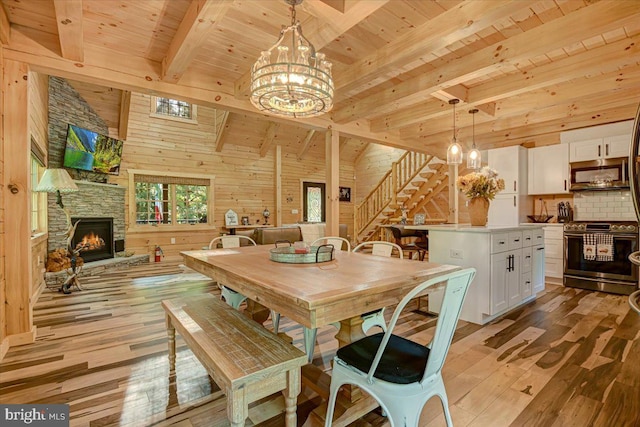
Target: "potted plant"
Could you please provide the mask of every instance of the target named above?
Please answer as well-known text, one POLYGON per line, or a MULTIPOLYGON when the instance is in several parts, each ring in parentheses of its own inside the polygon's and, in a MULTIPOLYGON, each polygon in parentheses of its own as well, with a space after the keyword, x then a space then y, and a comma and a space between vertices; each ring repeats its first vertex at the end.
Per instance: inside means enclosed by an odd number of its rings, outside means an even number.
POLYGON ((458 178, 457 183, 457 187, 470 199, 468 203, 471 225, 477 225, 482 226, 486 225, 490 200, 493 200, 496 194, 505 188, 504 179, 498 178, 498 174, 495 170, 485 166, 480 171, 467 174, 458 178))

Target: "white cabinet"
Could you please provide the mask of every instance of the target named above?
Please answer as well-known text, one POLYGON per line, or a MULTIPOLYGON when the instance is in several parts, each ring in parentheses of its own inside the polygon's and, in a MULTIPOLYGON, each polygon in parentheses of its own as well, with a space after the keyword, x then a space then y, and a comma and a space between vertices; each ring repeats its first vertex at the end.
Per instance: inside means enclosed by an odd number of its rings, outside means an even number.
MULTIPOLYGON (((470 287, 459 318, 477 324, 484 324, 511 309, 529 301, 536 296, 533 290, 535 274, 544 276, 544 262, 537 266, 535 256, 534 246, 542 247, 543 233, 542 228, 537 226, 523 226, 493 229, 489 227, 481 229, 475 227, 425 226, 429 231, 430 253, 430 261, 437 263, 458 265, 462 267, 472 267, 477 269, 475 278, 470 287)), ((429 311, 440 312, 444 292, 440 288, 429 293, 429 311)))
POLYGON ((556 194, 569 193, 569 144, 557 144, 552 146, 537 147, 529 149, 527 154, 528 158, 528 195, 556 194))
POLYGON ((588 161, 602 159, 625 157, 629 156, 629 151, 631 135, 619 135, 615 136, 576 142, 569 144, 570 148, 570 162, 588 161))
POLYGON ((629 149, 631 141, 632 129, 632 125, 633 121, 626 121, 617 123, 574 130, 561 133, 561 139, 563 143, 568 143, 570 148, 569 161, 574 162, 589 161, 603 159, 625 157, 629 156, 629 149))
POLYGON ((563 275, 563 261, 564 257, 563 238, 563 229, 562 224, 544 226, 544 239, 545 273, 547 277, 555 279, 562 279, 563 275))
POLYGON ((527 221, 527 215, 532 213, 532 201, 527 196, 527 149, 520 146, 513 146, 488 150, 488 165, 498 173, 498 177, 505 180, 505 189, 496 195, 495 199, 491 201, 488 216, 488 226, 516 226, 527 221))

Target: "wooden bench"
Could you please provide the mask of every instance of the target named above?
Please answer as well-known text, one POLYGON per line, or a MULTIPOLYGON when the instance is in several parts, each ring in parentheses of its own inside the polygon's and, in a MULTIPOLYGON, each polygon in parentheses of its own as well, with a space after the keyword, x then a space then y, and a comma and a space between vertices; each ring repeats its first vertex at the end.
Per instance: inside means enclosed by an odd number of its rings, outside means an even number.
POLYGON ((279 391, 283 392, 285 399, 285 422, 287 427, 296 427, 296 401, 301 387, 300 368, 307 363, 307 356, 301 351, 211 294, 204 294, 196 296, 162 301, 162 305, 165 310, 169 340, 169 357, 171 373, 175 371, 176 352, 175 335, 176 329, 216 383, 227 395, 227 415, 232 426, 244 426, 248 413, 249 404, 279 391))

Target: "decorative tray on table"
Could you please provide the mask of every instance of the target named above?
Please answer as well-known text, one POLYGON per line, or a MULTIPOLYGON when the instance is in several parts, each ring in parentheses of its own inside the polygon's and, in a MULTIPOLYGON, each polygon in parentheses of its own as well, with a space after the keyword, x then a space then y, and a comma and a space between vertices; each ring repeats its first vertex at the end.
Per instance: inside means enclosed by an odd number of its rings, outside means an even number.
POLYGON ((334 251, 333 245, 324 245, 320 246, 314 246, 303 248, 297 248, 293 246, 287 247, 277 247, 270 250, 270 259, 275 262, 300 264, 329 262, 334 259, 333 253, 334 251))

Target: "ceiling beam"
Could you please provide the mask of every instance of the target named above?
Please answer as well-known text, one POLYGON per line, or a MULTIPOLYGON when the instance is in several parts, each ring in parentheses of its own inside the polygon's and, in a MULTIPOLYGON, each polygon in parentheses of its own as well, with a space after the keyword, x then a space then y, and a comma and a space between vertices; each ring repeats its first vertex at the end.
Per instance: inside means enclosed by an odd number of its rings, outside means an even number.
POLYGON ((119 139, 126 140, 128 135, 128 130, 129 118, 131 102, 131 92, 126 90, 121 91, 120 108, 118 127, 118 131, 119 139))
POLYGON ((208 36, 216 25, 225 15, 234 0, 192 0, 190 5, 162 61, 162 80, 175 83, 179 81, 202 46, 206 43, 208 36))
POLYGON ((436 91, 479 77, 538 55, 544 54, 610 31, 637 20, 638 8, 636 2, 614 2, 603 0, 551 21, 465 56, 464 60, 454 59, 428 73, 424 73, 366 97, 337 105, 332 114, 335 123, 344 123, 358 118, 391 113, 406 105, 422 102, 426 96, 436 91))
MULTIPOLYGON (((227 123, 230 113, 227 111, 223 111, 223 115, 219 126, 216 130, 215 151, 217 152, 221 152, 223 148, 224 144, 222 137, 224 133, 228 127, 227 123)), ((217 114, 218 109, 215 113, 217 114)))
POLYGON ((367 120, 358 120, 342 125, 331 122, 328 115, 305 119, 271 116, 265 114, 255 109, 249 101, 236 99, 233 94, 233 89, 211 83, 204 79, 194 79, 199 85, 186 86, 165 82, 160 79, 160 63, 133 56, 123 57, 104 47, 94 46, 88 51, 82 67, 61 58, 54 47, 47 48, 43 43, 35 41, 18 29, 12 28, 10 44, 2 50, 5 58, 30 64, 32 70, 51 75, 112 88, 181 99, 185 101, 230 111, 234 113, 245 114, 303 128, 324 131, 331 127, 342 135, 404 149, 406 145, 399 140, 399 132, 372 132, 367 120))
MULTIPOLYGON (((467 89, 463 92, 459 90, 450 91, 460 85, 440 91, 456 95, 463 103, 467 103, 494 117, 496 106, 496 101, 520 95, 560 83, 587 76, 596 75, 613 71, 636 64, 640 59, 640 34, 635 36, 570 56, 539 67, 493 80, 467 89)), ((407 106, 399 111, 371 120, 371 131, 387 131, 425 122, 430 119, 443 116, 447 106, 434 100, 407 106)))
POLYGON ((84 62, 83 23, 83 4, 82 0, 54 0, 55 17, 57 25, 59 39, 62 57, 73 61, 84 62))
MULTIPOLYGON (((346 13, 341 13, 319 0, 308 0, 302 3, 301 8, 313 16, 317 18, 304 23, 303 27, 305 35, 318 51, 376 11, 386 5, 391 0, 360 0, 353 2, 346 13)), ((250 94, 250 79, 251 81, 250 69, 245 74, 235 82, 235 95, 240 99, 248 98, 250 94)), ((265 49, 270 46, 265 45, 265 49)))
POLYGON ((309 130, 306 135, 297 154, 297 161, 301 161, 309 149, 311 145, 311 140, 315 133, 315 130, 309 130))
POLYGON ((336 93, 339 100, 343 100, 390 78, 431 61, 433 57, 430 53, 443 49, 503 20, 516 12, 529 7, 529 3, 516 0, 506 0, 486 1, 466 0, 409 32, 404 36, 394 40, 372 54, 356 62, 335 76, 336 93))
POLYGON ((10 22, 6 13, 3 3, 0 3, 0 43, 4 45, 9 44, 10 38, 10 22))
POLYGON ((279 123, 269 122, 268 128, 267 128, 264 139, 260 145, 260 157, 265 157, 272 145, 274 140, 277 135, 277 131, 279 127, 279 123))
MULTIPOLYGON (((593 108, 591 111, 597 114, 598 110, 597 103, 590 105, 588 101, 595 98, 606 98, 616 93, 624 99, 634 95, 640 85, 640 65, 636 65, 595 77, 575 79, 560 85, 555 85, 549 88, 541 89, 506 99, 497 102, 498 118, 479 113, 476 118, 476 135, 479 127, 486 123, 495 123, 512 118, 519 120, 521 126, 527 126, 529 118, 538 114, 544 109, 569 103, 573 105, 572 111, 585 111, 585 108, 593 108)), ((451 121, 451 116, 423 122, 401 129, 401 135, 405 138, 423 137, 444 132, 450 132, 452 128, 451 121)), ((462 138, 471 131, 472 120, 467 113, 458 117, 458 129, 462 138)))
POLYGON ((369 147, 370 145, 369 143, 365 143, 362 147, 360 152, 357 155, 354 160, 354 165, 358 166, 357 165, 362 158, 364 157, 365 153, 369 147))

